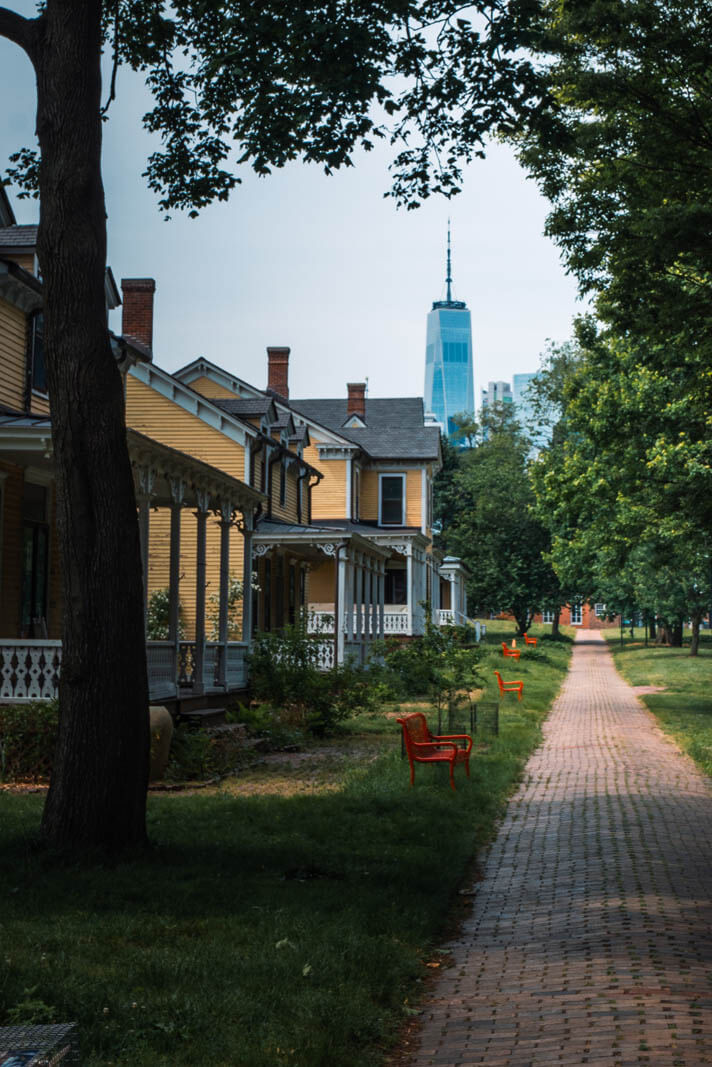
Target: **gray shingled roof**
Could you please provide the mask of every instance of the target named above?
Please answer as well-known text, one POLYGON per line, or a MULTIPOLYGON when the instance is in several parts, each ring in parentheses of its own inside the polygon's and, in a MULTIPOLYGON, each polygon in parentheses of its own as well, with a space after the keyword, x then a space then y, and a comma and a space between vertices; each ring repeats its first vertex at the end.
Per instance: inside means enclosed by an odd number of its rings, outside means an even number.
POLYGON ((228 399, 210 398, 211 402, 229 414, 245 417, 251 417, 260 416, 266 413, 270 408, 273 403, 272 399, 266 395, 260 397, 237 399, 228 399))
POLYGON ((424 426, 423 398, 366 398, 365 428, 345 428, 344 424, 348 418, 346 398, 340 399, 323 399, 289 400, 290 407, 296 412, 322 425, 358 445, 373 459, 437 459, 439 454, 439 428, 432 426, 424 426))
POLYGON ((0 228, 0 248, 33 248, 36 246, 38 225, 17 225, 8 227, 0 228))

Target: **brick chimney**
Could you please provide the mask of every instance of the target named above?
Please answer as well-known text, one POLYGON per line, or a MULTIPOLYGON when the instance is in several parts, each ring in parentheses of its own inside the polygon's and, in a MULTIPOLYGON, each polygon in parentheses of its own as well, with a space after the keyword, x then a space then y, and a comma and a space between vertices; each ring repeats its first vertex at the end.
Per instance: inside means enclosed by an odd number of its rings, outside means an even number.
POLYGON ((348 396, 347 405, 347 415, 356 414, 365 420, 365 400, 366 382, 360 383, 347 383, 348 396))
POLYGON ((268 379, 267 388, 285 399, 289 398, 288 376, 290 347, 281 347, 267 346, 268 362, 268 379))
POLYGON ((156 285, 154 279, 150 278, 121 279, 121 286, 123 299, 122 318, 122 334, 127 337, 138 342, 152 352, 154 294, 156 285))

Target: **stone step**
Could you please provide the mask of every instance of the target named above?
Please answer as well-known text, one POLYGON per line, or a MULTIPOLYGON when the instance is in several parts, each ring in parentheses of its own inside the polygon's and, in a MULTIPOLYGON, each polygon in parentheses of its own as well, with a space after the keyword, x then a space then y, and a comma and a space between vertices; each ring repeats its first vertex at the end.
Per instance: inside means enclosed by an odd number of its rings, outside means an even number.
POLYGON ((226 723, 226 708, 203 708, 181 712, 180 718, 191 726, 198 728, 213 728, 222 725, 226 723))

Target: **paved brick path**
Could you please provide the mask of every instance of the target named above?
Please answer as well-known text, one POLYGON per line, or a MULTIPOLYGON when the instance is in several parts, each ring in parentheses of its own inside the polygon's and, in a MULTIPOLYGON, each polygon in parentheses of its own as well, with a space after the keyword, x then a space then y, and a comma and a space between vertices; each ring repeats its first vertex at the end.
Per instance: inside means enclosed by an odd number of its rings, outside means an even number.
POLYGON ((413 1067, 486 1064, 490 1067, 588 1064, 609 1067, 646 1064, 691 1067, 712 1062, 712 791, 690 761, 667 740, 625 682, 617 675, 605 643, 596 631, 581 631, 575 644, 571 670, 545 728, 545 742, 531 759, 484 865, 484 880, 477 885, 472 915, 452 948, 455 965, 444 972, 425 1008, 423 1034, 413 1067))

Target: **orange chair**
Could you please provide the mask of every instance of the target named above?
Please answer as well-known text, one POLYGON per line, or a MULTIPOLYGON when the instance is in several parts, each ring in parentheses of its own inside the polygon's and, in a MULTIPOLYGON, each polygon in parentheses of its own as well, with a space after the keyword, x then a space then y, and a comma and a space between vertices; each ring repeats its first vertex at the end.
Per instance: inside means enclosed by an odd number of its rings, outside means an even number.
POLYGON ((523 693, 523 682, 520 680, 503 682, 499 671, 495 670, 494 672, 497 678, 497 679, 501 696, 508 692, 517 692, 519 701, 521 701, 523 693))
POLYGON ((473 739, 468 735, 431 735, 425 716, 422 712, 416 712, 396 720, 402 727, 405 746, 409 761, 411 787, 414 783, 414 762, 434 763, 447 761, 450 765, 450 786, 455 791, 454 776, 454 768, 457 763, 464 763, 467 776, 470 777, 469 760, 473 739), (467 747, 463 748, 456 744, 457 741, 468 741, 467 747))
POLYGON ((523 636, 526 645, 531 645, 535 647, 537 646, 537 638, 533 637, 529 637, 525 632, 523 636))
POLYGON ((503 654, 505 658, 513 658, 517 661, 519 659, 521 654, 519 649, 512 649, 504 642, 502 642, 502 646, 503 654))

